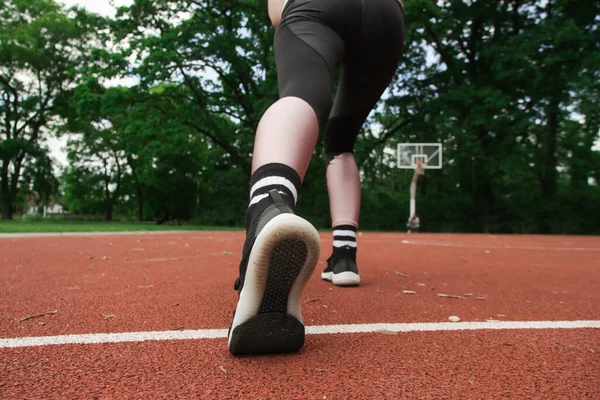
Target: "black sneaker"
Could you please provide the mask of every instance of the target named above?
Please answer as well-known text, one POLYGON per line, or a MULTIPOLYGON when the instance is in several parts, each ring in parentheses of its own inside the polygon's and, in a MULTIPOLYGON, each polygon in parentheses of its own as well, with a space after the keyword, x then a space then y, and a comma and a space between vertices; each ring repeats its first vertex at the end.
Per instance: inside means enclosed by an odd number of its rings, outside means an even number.
POLYGON ((327 261, 327 267, 321 274, 321 278, 324 280, 329 281, 338 286, 358 286, 360 283, 360 278, 355 260, 348 257, 336 258, 332 255, 327 261))
POLYGON ((293 352, 299 350, 304 344, 305 331, 301 314, 301 294, 317 263, 320 255, 320 238, 316 229, 307 221, 295 215, 292 206, 286 205, 278 192, 274 190, 268 193, 274 204, 269 206, 252 222, 247 232, 240 269, 240 277, 236 280, 235 289, 239 291, 239 298, 228 336, 228 348, 233 355, 293 352))

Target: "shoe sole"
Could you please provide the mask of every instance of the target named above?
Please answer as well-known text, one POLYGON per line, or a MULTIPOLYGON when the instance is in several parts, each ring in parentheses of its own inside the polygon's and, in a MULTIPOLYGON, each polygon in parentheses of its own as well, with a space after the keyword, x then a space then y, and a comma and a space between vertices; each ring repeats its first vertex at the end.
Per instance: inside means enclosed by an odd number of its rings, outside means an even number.
POLYGON ((347 271, 336 274, 332 272, 325 272, 321 273, 321 279, 331 282, 338 286, 358 286, 361 281, 359 275, 353 272, 347 271))
POLYGON ((331 282, 332 281, 333 273, 334 272, 322 272, 321 275, 321 279, 331 282))
POLYGON ((337 286, 358 286, 360 283, 360 276, 353 272, 349 271, 346 271, 335 274, 334 272, 332 275, 332 283, 337 286))
POLYGON ((304 344, 305 331, 301 313, 301 294, 317 264, 320 254, 320 237, 315 228, 307 221, 293 214, 280 214, 267 223, 257 237, 250 254, 244 284, 240 295, 231 327, 228 344, 229 351, 234 355, 280 353, 298 351, 304 344))

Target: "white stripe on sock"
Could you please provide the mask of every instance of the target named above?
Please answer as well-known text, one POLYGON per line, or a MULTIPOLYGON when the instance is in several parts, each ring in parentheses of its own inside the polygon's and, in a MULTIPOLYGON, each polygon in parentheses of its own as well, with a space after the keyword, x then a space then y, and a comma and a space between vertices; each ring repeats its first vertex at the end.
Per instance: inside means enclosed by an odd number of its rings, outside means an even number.
POLYGON ((341 236, 352 237, 356 238, 356 232, 349 230, 338 230, 334 229, 333 232, 333 236, 341 236))
POLYGON ((252 198, 250 202, 248 207, 249 207, 257 203, 261 200, 269 196, 269 194, 267 193, 259 195, 258 195, 252 198))
POLYGON ((353 241, 346 241, 334 240, 333 242, 333 246, 335 247, 339 247, 348 246, 356 248, 357 247, 357 243, 353 241))
MULTIPOLYGON (((252 205, 257 203, 261 200, 269 196, 268 192, 264 194, 258 195, 251 199, 251 200, 248 207, 252 206, 252 205)), ((281 194, 287 196, 287 194, 282 191, 277 191, 281 194)))
POLYGON ((298 193, 293 183, 289 180, 283 177, 279 176, 270 176, 261 179, 256 183, 252 186, 250 193, 250 198, 252 198, 255 191, 259 189, 267 186, 276 185, 280 185, 285 187, 290 190, 293 196, 294 200, 294 205, 297 201, 298 193))

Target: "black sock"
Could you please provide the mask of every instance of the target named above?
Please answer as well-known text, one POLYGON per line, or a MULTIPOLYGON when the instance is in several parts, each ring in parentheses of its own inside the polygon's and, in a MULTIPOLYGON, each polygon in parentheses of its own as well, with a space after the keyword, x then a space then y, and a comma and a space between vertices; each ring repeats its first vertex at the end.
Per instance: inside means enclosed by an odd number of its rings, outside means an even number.
POLYGON ((272 202, 268 194, 269 191, 275 189, 280 193, 285 204, 294 209, 302 183, 298 173, 293 169, 285 164, 275 163, 271 163, 259 167, 253 174, 250 181, 250 202, 247 210, 245 223, 247 230, 253 220, 263 212, 272 202))
POLYGON ((357 228, 352 225, 338 225, 333 227, 333 251, 332 258, 336 259, 347 258, 354 260, 356 260, 357 244, 356 240, 357 228))

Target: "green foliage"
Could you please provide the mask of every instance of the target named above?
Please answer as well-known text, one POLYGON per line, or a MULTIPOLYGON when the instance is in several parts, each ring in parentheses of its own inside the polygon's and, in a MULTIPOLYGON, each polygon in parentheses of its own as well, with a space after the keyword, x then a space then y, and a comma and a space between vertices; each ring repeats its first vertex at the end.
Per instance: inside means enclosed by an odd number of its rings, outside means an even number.
POLYGON ((184 230, 196 230, 201 231, 212 230, 226 230, 229 228, 218 226, 203 226, 191 224, 171 225, 158 225, 154 223, 146 222, 117 221, 107 222, 91 217, 75 217, 71 216, 33 217, 16 218, 12 221, 0 221, 0 233, 19 233, 42 232, 114 232, 137 231, 161 231, 184 230))
MULTIPOLYGON (((274 29, 270 27, 265 1, 136 0, 110 20, 77 10, 65 11, 50 0, 10 0, 0 10, 1 117, 8 128, 1 127, 2 199, 14 202, 34 194, 44 203, 57 196, 57 182, 51 178, 53 169, 41 139, 50 132, 69 135, 69 165, 63 174, 64 202, 73 213, 101 215, 110 220, 114 214, 143 220, 168 219, 191 220, 202 224, 241 226, 248 200, 248 184, 254 135, 262 114, 278 96, 272 44, 274 29), (139 82, 131 88, 107 86, 107 79, 130 77, 139 82), (32 78, 33 86, 20 78, 24 74, 32 78)), ((361 229, 405 230, 411 174, 396 168, 395 152, 398 142, 442 142, 444 151, 444 170, 428 172, 419 182, 418 209, 424 231, 531 233, 599 233, 600 220, 595 209, 600 202, 600 136, 600 34, 598 2, 553 0, 406 1, 406 53, 392 84, 356 142, 355 154, 363 177, 361 229)), ((297 211, 322 229, 330 224, 323 152, 319 143, 303 186, 297 211)))
POLYGON ((68 14, 52 0, 9 0, 0 6, 0 86, 1 90, 0 111, 0 195, 2 201, 2 219, 12 219, 14 204, 25 191, 32 190, 39 200, 47 200, 54 187, 54 183, 42 183, 39 178, 48 175, 50 166, 46 148, 42 144, 52 128, 57 109, 57 100, 62 94, 79 81, 87 68, 90 54, 89 42, 96 34, 94 27, 89 24, 95 18, 86 18, 86 13, 75 10, 68 14), (40 169, 36 172, 27 174, 38 178, 32 186, 27 184, 28 179, 22 174, 29 169, 40 169))
MULTIPOLYGON (((428 213, 422 220, 427 229, 483 231, 510 232, 557 232, 557 210, 566 210, 562 184, 597 190, 594 142, 598 140, 597 110, 587 105, 597 90, 598 74, 598 20, 582 14, 585 9, 597 16, 598 5, 593 2, 577 2, 586 6, 576 7, 568 2, 505 1, 441 2, 416 1, 407 5, 407 32, 409 40, 405 60, 384 111, 376 117, 384 126, 382 136, 392 148, 399 142, 443 142, 445 163, 442 179, 425 177, 419 206, 428 213), (425 63, 423 50, 428 44, 435 51, 435 58, 425 63), (585 115, 585 122, 578 121, 578 114, 585 115), (457 215, 461 218, 447 226, 457 215), (441 206, 443 213, 435 211, 441 206)), ((579 213, 573 208, 573 219, 579 213)), ((578 228, 574 232, 587 232, 578 228)))

